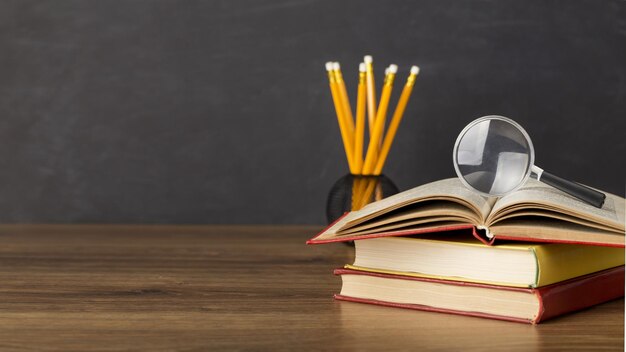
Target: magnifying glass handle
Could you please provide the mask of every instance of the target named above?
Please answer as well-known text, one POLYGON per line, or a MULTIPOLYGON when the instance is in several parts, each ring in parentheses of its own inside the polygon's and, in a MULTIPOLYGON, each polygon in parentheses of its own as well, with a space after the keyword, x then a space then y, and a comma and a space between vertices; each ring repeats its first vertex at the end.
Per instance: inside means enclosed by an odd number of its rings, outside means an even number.
POLYGON ((566 180, 545 171, 542 171, 540 177, 540 181, 545 183, 571 195, 592 205, 598 208, 601 208, 605 201, 606 195, 590 188, 574 182, 566 180))

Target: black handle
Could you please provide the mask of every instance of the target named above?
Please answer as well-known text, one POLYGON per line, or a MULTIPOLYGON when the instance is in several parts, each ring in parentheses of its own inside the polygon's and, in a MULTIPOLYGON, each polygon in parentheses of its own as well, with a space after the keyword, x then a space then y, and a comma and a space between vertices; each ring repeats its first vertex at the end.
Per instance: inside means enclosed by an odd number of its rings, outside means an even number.
POLYGON ((584 201, 598 208, 601 208, 605 201, 606 195, 602 193, 587 187, 574 182, 568 181, 559 177, 544 171, 540 177, 540 181, 552 186, 579 199, 584 201))

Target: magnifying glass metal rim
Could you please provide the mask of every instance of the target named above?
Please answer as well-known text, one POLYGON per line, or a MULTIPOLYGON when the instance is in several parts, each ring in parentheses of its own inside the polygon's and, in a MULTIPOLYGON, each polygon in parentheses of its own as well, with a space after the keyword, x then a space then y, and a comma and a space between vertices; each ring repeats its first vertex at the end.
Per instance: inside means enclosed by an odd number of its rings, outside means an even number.
POLYGON ((513 120, 503 116, 497 115, 487 115, 479 118, 471 122, 461 131, 456 140, 453 150, 453 164, 458 177, 465 186, 477 192, 482 195, 489 197, 497 197, 506 195, 515 191, 522 187, 527 181, 531 174, 531 171, 534 166, 534 161, 535 157, 534 148, 530 137, 523 127, 513 120), (458 150, 460 142, 468 131, 469 130, 478 124, 488 120, 500 120, 512 125, 522 133, 528 143, 529 149, 529 157, 530 159, 526 173, 524 177, 515 188, 503 193, 487 193, 475 188, 466 181, 463 175, 460 171, 457 158, 458 150))

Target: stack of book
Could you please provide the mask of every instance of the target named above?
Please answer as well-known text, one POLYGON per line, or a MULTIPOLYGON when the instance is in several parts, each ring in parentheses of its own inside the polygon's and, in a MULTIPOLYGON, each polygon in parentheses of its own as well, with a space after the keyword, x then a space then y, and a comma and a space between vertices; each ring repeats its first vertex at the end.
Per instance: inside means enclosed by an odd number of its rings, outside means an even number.
POLYGON ((598 209, 533 180, 514 193, 498 199, 481 197, 468 190, 456 179, 448 179, 427 184, 382 200, 347 214, 308 242, 312 244, 348 241, 355 242, 355 262, 334 272, 342 278, 343 286, 336 299, 372 304, 531 323, 538 323, 547 319, 624 296, 624 198, 607 193, 604 208, 598 209))

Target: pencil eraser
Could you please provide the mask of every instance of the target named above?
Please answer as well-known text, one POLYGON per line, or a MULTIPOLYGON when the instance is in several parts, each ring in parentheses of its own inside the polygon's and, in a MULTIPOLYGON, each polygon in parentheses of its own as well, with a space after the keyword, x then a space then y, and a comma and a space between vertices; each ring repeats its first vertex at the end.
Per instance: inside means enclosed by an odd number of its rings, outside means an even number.
POLYGON ((386 68, 384 72, 384 73, 386 76, 389 72, 389 68, 386 68))
POLYGON ((340 66, 339 62, 333 62, 333 66, 332 69, 335 70, 340 70, 340 66))
POLYGON ((333 62, 326 62, 325 67, 327 71, 331 71, 333 68, 333 62))
POLYGON ((418 74, 420 70, 418 66, 412 66, 410 72, 412 75, 416 75, 418 74))
POLYGON ((370 55, 365 55, 364 58, 364 62, 368 64, 373 62, 373 57, 370 55))
POLYGON ((366 67, 365 63, 360 63, 359 66, 359 72, 366 72, 366 67))
POLYGON ((397 73, 398 67, 397 65, 393 64, 392 63, 389 67, 389 73, 393 73, 393 74, 397 73))

